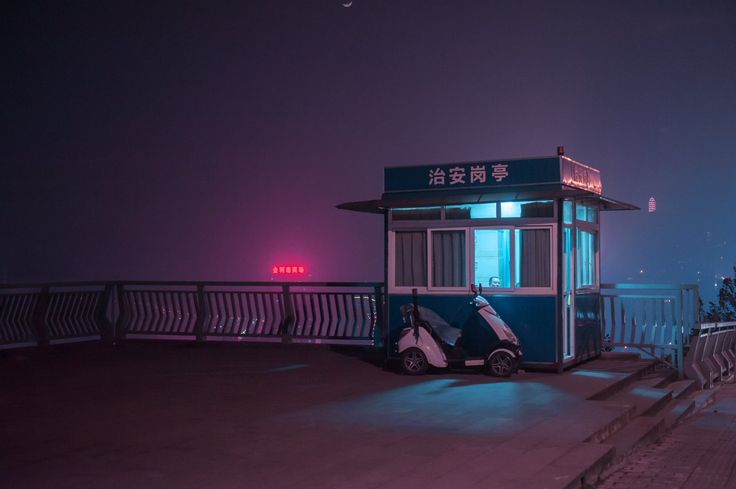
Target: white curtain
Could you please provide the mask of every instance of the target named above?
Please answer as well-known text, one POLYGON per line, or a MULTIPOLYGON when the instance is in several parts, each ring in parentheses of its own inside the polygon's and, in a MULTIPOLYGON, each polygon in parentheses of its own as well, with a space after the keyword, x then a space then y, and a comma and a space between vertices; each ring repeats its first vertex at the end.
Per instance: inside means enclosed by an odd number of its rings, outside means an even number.
POLYGON ((432 285, 435 287, 464 287, 466 284, 466 256, 465 231, 434 231, 432 234, 432 285))

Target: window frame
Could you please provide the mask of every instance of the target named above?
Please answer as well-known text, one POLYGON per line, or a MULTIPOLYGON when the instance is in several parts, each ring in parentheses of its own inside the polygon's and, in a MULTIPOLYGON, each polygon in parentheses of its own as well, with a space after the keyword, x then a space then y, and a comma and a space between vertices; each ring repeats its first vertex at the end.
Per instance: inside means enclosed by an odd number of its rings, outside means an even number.
POLYGON ((575 264, 575 279, 574 284, 576 293, 588 293, 600 291, 600 233, 598 227, 593 225, 585 226, 576 225, 575 228, 575 251, 576 255, 575 264), (586 232, 592 234, 595 238, 593 253, 594 284, 590 285, 583 285, 578 283, 578 276, 582 276, 582 260, 580 232, 586 232))
MULTIPOLYGON (((551 295, 556 294, 557 290, 556 284, 557 278, 557 242, 556 235, 557 225, 553 223, 549 224, 540 224, 513 226, 515 225, 479 226, 469 229, 472 231, 471 248, 472 265, 469 264, 470 268, 470 274, 473 284, 478 285, 476 280, 474 263, 475 261, 475 231, 488 229, 493 230, 510 230, 510 253, 511 257, 510 270, 511 277, 510 287, 493 288, 501 293, 505 293, 517 295, 551 295), (516 230, 526 230, 529 229, 546 229, 550 231, 550 287, 526 287, 516 286, 515 282, 516 276, 516 230)), ((483 285, 484 289, 490 288, 489 286, 483 285)))
POLYGON ((550 268, 549 272, 550 282, 550 287, 526 287, 514 285, 514 290, 520 290, 526 293, 537 295, 543 295, 556 294, 557 290, 557 262, 558 258, 557 253, 557 237, 556 233, 557 227, 554 223, 546 226, 541 225, 533 226, 518 226, 514 228, 514 236, 512 242, 514 256, 512 273, 515 281, 516 277, 516 230, 536 230, 545 229, 549 230, 550 248, 550 268))
MULTIPOLYGON (((548 296, 557 294, 558 266, 558 227, 557 221, 558 205, 553 205, 554 217, 528 217, 522 218, 500 217, 501 201, 496 201, 497 218, 457 219, 446 219, 445 205, 441 206, 441 220, 403 220, 393 221, 389 211, 387 235, 388 247, 388 259, 387 288, 389 294, 410 295, 414 289, 423 294, 433 295, 450 294, 467 294, 473 284, 477 285, 475 273, 475 230, 490 229, 509 230, 510 234, 511 274, 510 287, 494 289, 499 295, 543 295, 548 296), (550 287, 519 287, 515 286, 516 274, 516 229, 550 229, 550 287), (432 287, 432 231, 458 231, 465 231, 465 267, 466 285, 459 287, 432 287), (402 231, 425 232, 427 242, 426 257, 427 286, 396 286, 396 233, 402 231)), ((573 207, 573 229, 589 228, 599 235, 598 224, 575 220, 575 210, 573 207)), ((599 254, 600 236, 596 248, 596 280, 600 282, 599 254)), ((486 294, 490 287, 486 284, 482 284, 486 294)), ((576 289, 588 293, 591 289, 576 289)))
MULTIPOLYGON (((389 248, 388 259, 388 288, 391 293, 411 294, 413 289, 424 291, 428 290, 426 286, 396 286, 396 239, 395 235, 397 231, 400 232, 410 231, 417 232, 426 232, 427 228, 421 228, 415 227, 404 229, 390 230, 388 234, 388 244, 389 248)), ((429 283, 429 275, 427 278, 427 283, 429 283)))
POLYGON ((600 233, 600 209, 596 209, 595 218, 595 222, 577 219, 577 208, 579 205, 590 206, 590 204, 584 200, 575 200, 573 212, 573 219, 575 258, 575 273, 573 285, 576 294, 585 294, 596 293, 600 291, 601 276, 600 257, 600 248, 601 244, 600 233), (583 286, 578 284, 578 274, 582 274, 581 267, 582 263, 580 242, 579 235, 581 231, 592 233, 595 237, 595 244, 593 254, 595 279, 593 285, 587 285, 583 286))
POLYGON ((452 227, 448 228, 442 227, 433 227, 426 230, 427 234, 427 285, 426 290, 429 292, 456 292, 461 291, 465 292, 469 290, 472 283, 469 271, 469 264, 470 250, 468 237, 470 228, 466 227, 452 227), (433 248, 432 233, 443 231, 463 231, 465 238, 465 273, 466 285, 455 287, 448 287, 444 286, 436 287, 433 284, 433 248))
POLYGON ((511 276, 510 287, 504 287, 492 288, 487 284, 482 284, 484 289, 493 289, 491 290, 507 293, 512 293, 514 290, 514 281, 513 279, 515 275, 514 252, 515 240, 514 232, 515 226, 510 226, 497 225, 495 226, 478 226, 471 228, 472 235, 470 256, 472 257, 472 265, 469 264, 472 281, 471 283, 477 286, 478 284, 476 280, 475 271, 475 232, 479 230, 508 230, 510 235, 509 240, 509 247, 510 263, 509 268, 511 276))

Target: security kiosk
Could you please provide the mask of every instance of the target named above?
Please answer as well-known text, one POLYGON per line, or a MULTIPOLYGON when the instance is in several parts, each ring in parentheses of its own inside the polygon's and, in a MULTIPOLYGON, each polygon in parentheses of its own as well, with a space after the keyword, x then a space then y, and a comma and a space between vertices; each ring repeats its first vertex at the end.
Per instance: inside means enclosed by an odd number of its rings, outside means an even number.
POLYGON ((558 148, 558 156, 384 168, 384 192, 381 199, 340 204, 340 209, 383 214, 385 225, 386 328, 376 340, 384 342, 389 356, 396 356, 399 331, 405 328, 401 307, 413 301, 436 312, 455 328, 462 329, 464 347, 471 355, 475 346, 484 344, 483 331, 474 324, 466 306, 472 296, 471 287, 483 286, 483 295, 519 338, 523 352, 523 367, 551 369, 558 371, 595 356, 601 351, 600 282, 600 211, 635 210, 636 206, 603 196, 601 176, 597 169, 569 158, 558 148))

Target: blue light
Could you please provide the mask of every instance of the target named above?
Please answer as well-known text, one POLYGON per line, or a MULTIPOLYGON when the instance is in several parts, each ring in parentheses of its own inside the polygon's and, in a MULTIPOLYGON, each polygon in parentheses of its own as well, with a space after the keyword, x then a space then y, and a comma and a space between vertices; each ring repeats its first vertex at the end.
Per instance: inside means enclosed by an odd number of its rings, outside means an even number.
POLYGON ((588 370, 577 370, 573 372, 572 371, 572 375, 606 379, 611 379, 616 377, 616 375, 609 372, 598 371, 588 370))
POLYGON ((547 385, 534 382, 489 382, 473 384, 457 379, 444 379, 427 381, 351 400, 326 405, 297 415, 319 420, 329 425, 362 426, 371 429, 397 429, 421 432, 439 432, 465 434, 482 433, 507 436, 524 431, 531 426, 572 407, 581 400, 547 385))

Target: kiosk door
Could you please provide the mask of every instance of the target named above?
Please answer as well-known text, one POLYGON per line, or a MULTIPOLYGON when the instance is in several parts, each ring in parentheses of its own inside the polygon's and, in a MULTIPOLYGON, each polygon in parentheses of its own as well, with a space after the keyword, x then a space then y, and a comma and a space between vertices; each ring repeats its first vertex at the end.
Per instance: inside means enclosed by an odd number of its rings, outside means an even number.
POLYGON ((572 358, 574 356, 575 332, 575 298, 574 287, 575 271, 574 267, 575 263, 575 257, 574 255, 575 247, 573 242, 574 236, 572 227, 564 226, 563 249, 562 257, 563 263, 562 270, 563 274, 562 281, 562 288, 563 312, 562 316, 563 342, 563 347, 564 359, 572 358))

